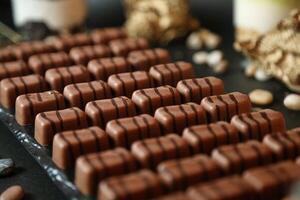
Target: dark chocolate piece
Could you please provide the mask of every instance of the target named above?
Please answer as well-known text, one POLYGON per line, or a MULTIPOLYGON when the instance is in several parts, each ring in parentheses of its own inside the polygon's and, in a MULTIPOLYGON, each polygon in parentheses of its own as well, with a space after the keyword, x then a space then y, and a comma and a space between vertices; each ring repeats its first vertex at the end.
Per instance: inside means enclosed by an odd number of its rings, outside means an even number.
POLYGON ((184 100, 184 102, 191 102, 200 103, 203 98, 206 97, 216 95, 220 95, 224 93, 224 84, 222 80, 215 77, 204 77, 206 78, 202 78, 188 79, 179 81, 176 88, 182 96, 184 100))
POLYGON ((221 169, 217 163, 209 157, 204 155, 197 155, 197 156, 175 160, 171 160, 163 162, 159 165, 157 169, 163 181, 168 187, 172 191, 179 190, 183 190, 190 186, 200 182, 202 182, 214 179, 220 177, 222 173, 221 169))
POLYGON ((136 111, 134 103, 128 98, 123 96, 121 97, 116 97, 116 98, 93 101, 86 104, 85 111, 92 125, 99 126, 102 128, 105 128, 107 122, 114 119, 127 117, 131 117, 136 115, 136 111))
POLYGON ((37 114, 43 112, 54 110, 58 110, 66 108, 65 107, 65 103, 63 95, 56 91, 45 91, 47 92, 35 93, 31 93, 18 96, 16 100, 15 113, 15 117, 17 122, 21 125, 29 125, 34 124, 34 121, 37 114))
POLYGON ((54 162, 59 168, 66 169, 73 168, 75 164, 76 159, 81 155, 87 154, 89 153, 98 152, 106 150, 110 148, 108 136, 101 128, 93 126, 88 128, 68 131, 58 133, 54 136, 53 143, 52 158, 54 162))
POLYGON ((106 130, 107 134, 109 135, 112 140, 114 144, 114 146, 121 147, 125 147, 130 148, 131 144, 136 141, 148 138, 158 137, 161 135, 160 130, 159 123, 151 116, 147 114, 142 114, 142 115, 131 117, 112 120, 111 121, 107 123, 106 130))
POLYGON ((149 72, 151 77, 153 78, 155 83, 157 86, 162 85, 170 85, 176 87, 177 84, 180 80, 193 78, 195 75, 194 70, 191 64, 186 62, 180 61, 178 62, 171 63, 165 64, 155 65, 151 67, 149 72))
POLYGON ((38 92, 42 92, 48 89, 47 85, 45 81, 42 76, 36 75, 29 75, 25 76, 21 76, 12 78, 8 78, 1 80, 0 85, 0 89, 1 103, 3 107, 8 108, 14 108, 15 104, 15 101, 18 96, 24 94, 38 92))
POLYGON ((94 81, 82 83, 78 83, 67 85, 64 89, 63 93, 68 103, 71 107, 80 107, 78 108, 84 109, 86 104, 91 101, 103 99, 107 99, 112 97, 111 93, 111 89, 109 88, 108 84, 100 80, 98 81, 94 81))
POLYGON ((144 71, 138 71, 134 72, 129 72, 111 75, 108 79, 108 84, 112 90, 115 97, 116 96, 126 96, 130 98, 131 97, 133 92, 139 89, 151 88, 153 85, 152 80, 148 73, 144 71))
POLYGON ((110 27, 108 28, 102 28, 96 29, 91 32, 91 37, 93 41, 93 43, 98 44, 106 44, 112 40, 124 38, 128 37, 124 29, 120 27, 110 27))
POLYGON ((44 145, 46 146, 51 144, 53 139, 54 135, 59 132, 70 130, 85 128, 87 127, 86 115, 83 111, 78 108, 74 107, 66 109, 53 111, 49 111, 40 113, 36 116, 35 123, 34 132, 34 136, 36 140, 39 144, 44 145))
POLYGON ((115 56, 125 56, 130 52, 136 50, 140 50, 149 48, 149 46, 148 41, 143 38, 136 38, 138 39, 130 38, 126 38, 124 39, 119 39, 113 40, 109 42, 109 46, 111 49, 111 50, 115 56))
POLYGON ((173 134, 169 134, 169 135, 137 141, 137 142, 133 143, 131 150, 134 155, 141 165, 142 167, 155 169, 157 165, 163 161, 173 159, 186 157, 190 155, 189 147, 186 141, 177 135, 173 134))
POLYGON ((160 107, 172 105, 177 105, 181 103, 180 96, 180 95, 176 89, 170 86, 161 86, 161 87, 145 89, 138 90, 134 92, 132 96, 132 100, 135 104, 136 105, 139 112, 139 113, 143 113, 154 114, 155 110, 160 107))
POLYGON ((90 78, 87 70, 84 66, 80 65, 75 65, 77 66, 55 68, 47 70, 45 74, 45 78, 46 80, 49 84, 51 88, 51 89, 56 90, 60 92, 63 92, 64 87, 70 84, 75 83, 79 83, 89 81, 90 78))
POLYGON ((261 141, 265 135, 274 133, 279 132, 285 131, 285 120, 282 114, 282 113, 270 109, 267 109, 257 112, 246 113, 239 115, 234 116, 231 120, 231 124, 235 126, 243 136, 243 138, 248 139, 254 139, 259 140, 261 141))
POLYGON ((5 78, 10 78, 20 76, 24 76, 30 74, 30 70, 26 63, 24 61, 20 60, 18 61, 6 62, 0 63, 0 80, 4 79, 5 78))
POLYGON ((209 119, 210 122, 223 121, 230 121, 233 116, 237 114, 248 113, 251 111, 251 103, 249 98, 247 95, 237 92, 232 92, 234 93, 230 93, 222 95, 213 96, 205 97, 201 102, 201 104, 206 111, 207 111, 209 119))
POLYGON ((76 162, 75 175, 75 183, 78 188, 83 194, 87 195, 91 195, 96 193, 97 187, 99 182, 109 177, 121 175, 129 173, 134 171, 138 168, 137 163, 135 159, 131 153, 127 150, 122 148, 116 148, 112 150, 107 150, 99 153, 95 153, 84 155, 78 158, 76 162))
POLYGON ((138 50, 130 52, 128 55, 127 59, 129 63, 133 66, 134 70, 136 70, 149 71, 150 67, 155 65, 167 63, 171 62, 171 60, 169 52, 167 50, 159 48, 156 48, 154 49, 138 50))

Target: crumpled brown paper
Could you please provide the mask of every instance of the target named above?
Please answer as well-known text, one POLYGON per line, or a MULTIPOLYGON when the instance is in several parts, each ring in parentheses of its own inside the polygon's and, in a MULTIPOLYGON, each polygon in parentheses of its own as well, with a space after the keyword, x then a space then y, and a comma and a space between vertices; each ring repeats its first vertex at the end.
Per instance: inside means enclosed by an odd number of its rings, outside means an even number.
POLYGON ((268 33, 252 40, 244 41, 238 41, 235 45, 237 50, 242 52, 251 59, 251 61, 259 67, 263 68, 265 71, 278 79, 282 81, 293 91, 300 92, 300 24, 300 10, 293 10, 287 18, 282 20, 275 29, 268 33))
POLYGON ((125 27, 129 36, 134 37, 144 37, 150 41, 165 44, 176 38, 183 36, 188 32, 197 28, 199 24, 197 20, 190 16, 189 11, 189 5, 187 0, 124 0, 124 4, 127 20, 125 24, 125 27))

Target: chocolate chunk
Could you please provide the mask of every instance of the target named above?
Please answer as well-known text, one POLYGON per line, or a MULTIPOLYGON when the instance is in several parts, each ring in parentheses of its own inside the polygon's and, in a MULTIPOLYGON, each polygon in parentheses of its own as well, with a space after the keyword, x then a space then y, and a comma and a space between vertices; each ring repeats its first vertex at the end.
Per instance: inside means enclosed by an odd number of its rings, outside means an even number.
POLYGON ((214 179, 220 177, 222 172, 221 169, 217 163, 209 157, 204 155, 197 155, 197 156, 175 160, 171 160, 163 162, 159 165, 157 169, 163 181, 168 187, 171 191, 178 190, 183 190, 190 186, 200 182, 202 182, 214 179))
POLYGON ((135 90, 148 88, 153 87, 153 85, 152 80, 148 73, 143 71, 137 71, 135 72, 129 72, 111 75, 108 79, 108 84, 112 90, 114 94, 114 96, 126 96, 130 98, 135 90))
POLYGON ((121 57, 113 57, 111 58, 106 58, 91 60, 88 65, 88 71, 90 72, 94 79, 98 80, 102 80, 106 81, 110 75, 126 72, 131 72, 132 70, 131 65, 127 62, 125 58, 121 57))
POLYGON ((156 48, 154 49, 138 50, 130 52, 128 55, 127 59, 129 63, 133 66, 134 70, 136 70, 149 71, 150 67, 155 65, 167 63, 171 62, 171 60, 169 52, 167 50, 159 48, 156 48))
POLYGON ((170 135, 147 139, 135 142, 132 146, 131 150, 134 155, 140 163, 142 167, 155 169, 156 166, 163 161, 177 158, 181 158, 186 157, 190 155, 189 148, 187 142, 177 135, 173 134, 168 134, 170 135))
POLYGON ((38 92, 42 92, 48 89, 47 85, 45 81, 42 76, 36 75, 28 75, 26 76, 21 76, 12 78, 8 78, 1 80, 0 84, 1 102, 2 106, 9 109, 14 108, 15 104, 15 101, 18 96, 24 94, 38 92))
POLYGON ((220 122, 213 123, 206 125, 199 125, 193 126, 186 128, 183 132, 183 139, 185 139, 189 144, 193 153, 201 153, 210 154, 213 149, 222 145, 229 144, 234 144, 242 141, 242 139, 243 138, 239 137, 239 134, 236 128, 230 124, 229 123, 220 121, 220 122))
POLYGON ((254 188, 258 195, 257 199, 266 199, 279 200, 286 195, 287 195, 290 190, 290 186, 294 183, 300 179, 300 166, 290 161, 284 161, 286 162, 281 162, 277 164, 267 166, 253 169, 249 170, 245 173, 243 177, 245 181, 246 181, 250 184, 252 188, 254 188))
POLYGON ((119 39, 113 40, 109 42, 109 46, 111 49, 111 50, 115 56, 125 56, 130 52, 136 50, 140 50, 149 48, 149 46, 148 41, 143 38, 139 38, 135 39, 131 38, 126 38, 124 39, 119 39))
POLYGON ((151 116, 147 114, 143 114, 138 116, 118 119, 112 120, 111 121, 107 123, 106 130, 107 134, 109 135, 112 140, 114 144, 114 146, 130 148, 131 144, 136 141, 148 138, 157 137, 161 136, 160 130, 159 123, 151 116))
POLYGON ((123 96, 121 97, 116 97, 116 98, 93 101, 86 104, 85 111, 89 119, 91 124, 95 126, 100 126, 101 128, 105 128, 107 122, 114 119, 127 117, 131 117, 136 115, 136 111, 134 103, 128 98, 123 96))
POLYGON ((5 79, 3 78, 8 78, 20 76, 24 76, 29 74, 30 72, 30 70, 27 65, 24 61, 18 60, 20 61, 6 62, 0 63, 0 80, 5 79))
POLYGON ((180 61, 178 62, 171 63, 165 64, 155 65, 151 67, 149 72, 154 81, 157 86, 162 85, 170 85, 176 87, 177 84, 180 80, 193 78, 195 76, 193 66, 189 63, 181 61, 180 61))
POLYGON ((247 169, 255 167, 269 164, 273 162, 273 154, 271 150, 265 145, 257 141, 252 140, 244 143, 222 146, 212 151, 212 158, 222 167, 226 174, 240 173, 247 169))
POLYGON ((199 184, 191 187, 187 190, 188 197, 192 200, 234 200, 257 200, 255 191, 254 190, 248 183, 239 176, 235 175, 237 176, 233 176, 219 179, 203 184, 199 184))
POLYGON ((107 46, 103 45, 94 45, 92 46, 88 46, 74 47, 71 49, 69 54, 74 63, 78 64, 87 65, 90 60, 98 58, 110 57, 111 53, 110 49, 107 46))
POLYGON ((109 88, 108 84, 100 80, 98 81, 94 81, 82 83, 79 83, 67 85, 64 89, 63 93, 68 103, 71 107, 78 107, 82 109, 84 109, 85 105, 89 102, 91 101, 103 99, 107 99, 112 97, 111 93, 111 89, 109 88))
POLYGON ((250 139, 262 140, 265 135, 274 133, 279 132, 285 131, 285 120, 282 114, 282 113, 270 109, 266 109, 258 112, 246 113, 239 115, 234 116, 231 120, 231 124, 235 126, 243 136, 243 138, 250 139))
POLYGON ((91 127, 89 128, 61 132, 55 135, 53 141, 53 145, 52 158, 54 162, 59 168, 66 169, 74 167, 75 162, 77 158, 81 155, 96 152, 107 150, 110 147, 109 142, 109 138, 107 134, 103 130, 98 127, 91 127))
POLYGON ((203 108, 199 105, 194 103, 186 103, 188 104, 175 105, 171 106, 167 106, 159 108, 155 111, 155 118, 161 125, 163 129, 164 133, 177 133, 181 135, 183 130, 187 127, 190 126, 198 124, 204 124, 207 122, 206 117, 206 113, 203 108))
POLYGON ((142 170, 137 172, 122 176, 109 178, 104 181, 100 183, 98 193, 98 200, 123 200, 128 199, 133 200, 150 199, 159 195, 163 194, 163 189, 161 185, 161 181, 157 175, 152 172, 148 170, 142 170))
POLYGON ((77 129, 86 128, 87 126, 86 115, 83 111, 78 108, 74 107, 66 109, 53 111, 49 111, 40 113, 37 115, 35 120, 34 135, 35 138, 38 143, 45 146, 50 145, 52 141, 55 134, 62 131, 72 130, 77 129))
POLYGON ((50 53, 44 54, 34 55, 29 58, 28 64, 30 68, 33 72, 37 74, 44 75, 47 70, 53 68, 63 67, 72 65, 72 61, 68 54, 67 54, 64 52, 59 52, 55 53, 50 53))
POLYGON ((201 106, 207 111, 210 123, 211 122, 222 121, 230 121, 233 116, 237 114, 248 113, 251 111, 251 103, 248 96, 244 94, 237 92, 232 92, 234 93, 223 94, 225 95, 220 95, 205 97, 201 102, 201 106))
POLYGON ((112 40, 124 38, 128 37, 124 29, 120 27, 110 27, 108 28, 102 28, 96 29, 91 32, 91 37, 93 41, 93 43, 98 44, 106 44, 112 40))
POLYGON ((224 84, 222 80, 215 77, 204 77, 206 78, 202 78, 188 79, 179 81, 176 88, 182 96, 184 100, 184 102, 191 102, 200 103, 203 98, 206 97, 214 95, 220 95, 224 93, 224 84))
POLYGON ((177 105, 181 103, 180 96, 180 95, 176 89, 170 86, 161 86, 161 87, 145 89, 138 90, 134 92, 132 96, 132 100, 135 104, 136 105, 139 112, 139 113, 143 113, 154 114, 155 110, 160 107, 172 105, 177 105))
POLYGON ((18 96, 16 100, 15 113, 15 117, 17 122, 21 125, 30 125, 34 123, 35 118, 38 113, 54 110, 58 110, 66 108, 65 107, 65 103, 63 95, 56 91, 46 91, 48 92, 36 93, 31 93, 18 96))
POLYGON ((46 81, 50 84, 51 89, 56 90, 60 92, 63 92, 64 87, 70 84, 75 83, 79 83, 89 81, 90 78, 87 70, 84 66, 80 65, 74 65, 76 66, 67 67, 63 67, 46 70, 45 77, 46 81))
POLYGON ((172 193, 167 195, 156 198, 154 199, 157 200, 192 200, 183 192, 175 192, 177 193, 172 193))
POLYGON ((122 148, 116 148, 112 150, 107 150, 99 153, 95 153, 84 155, 78 158, 76 162, 75 175, 75 183, 78 188, 83 194, 87 195, 91 195, 96 193, 98 183, 106 178, 126 174, 135 171, 137 168, 137 164, 135 159, 131 153, 127 150, 122 148))

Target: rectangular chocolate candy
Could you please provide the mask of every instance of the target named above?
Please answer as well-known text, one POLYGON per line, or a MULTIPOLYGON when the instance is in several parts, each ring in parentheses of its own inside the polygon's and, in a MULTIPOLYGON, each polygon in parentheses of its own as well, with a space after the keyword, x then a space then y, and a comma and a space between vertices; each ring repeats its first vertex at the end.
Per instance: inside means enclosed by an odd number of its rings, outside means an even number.
POLYGON ((253 140, 244 143, 222 146, 212 151, 212 157, 223 169, 226 174, 240 173, 247 169, 255 167, 269 164, 273 162, 273 152, 265 145, 257 141, 253 140))
POLYGON ((16 56, 13 52, 11 46, 12 48, 11 44, 10 46, 5 46, 7 47, 0 48, 0 62, 10 62, 15 61, 17 60, 16 56))
POLYGON ((131 97, 133 92, 139 89, 142 89, 149 88, 153 87, 153 83, 151 78, 147 72, 143 71, 137 71, 135 72, 128 72, 117 74, 111 75, 108 79, 108 84, 112 90, 115 97, 116 96, 126 96, 130 98, 131 97))
POLYGON ((51 89, 56 90, 60 92, 63 92, 64 87, 70 84, 77 83, 85 82, 90 80, 90 78, 89 74, 87 70, 84 66, 80 65, 74 65, 76 66, 67 67, 63 67, 51 69, 47 70, 45 74, 45 78, 49 85, 50 85, 51 89))
POLYGON ((194 70, 191 64, 186 62, 180 61, 172 63, 155 65, 151 67, 149 72, 151 77, 153 78, 155 83, 157 86, 164 85, 170 85, 176 87, 177 84, 180 80, 194 78, 195 75, 194 70))
POLYGON ((98 58, 110 57, 111 56, 111 52, 108 46, 102 45, 90 45, 92 46, 88 46, 74 47, 71 49, 69 54, 74 63, 79 64, 85 65, 86 66, 90 60, 98 58))
POLYGON ((223 121, 230 121, 233 116, 237 114, 248 113, 251 111, 251 104, 250 100, 248 96, 239 92, 232 92, 234 93, 223 94, 225 95, 220 95, 205 97, 201 102, 201 106, 207 111, 209 119, 210 122, 223 121))
POLYGON ((125 147, 130 148, 131 144, 136 141, 148 138, 158 137, 162 135, 161 134, 159 124, 153 117, 147 114, 142 114, 142 115, 131 117, 112 120, 107 123, 106 130, 107 133, 110 137, 114 144, 114 146, 121 147, 125 147))
POLYGON ((134 104, 129 98, 123 96, 110 99, 106 99, 88 102, 85 108, 85 111, 91 124, 95 126, 100 126, 101 128, 105 128, 107 122, 114 119, 127 117, 131 117, 136 115, 136 109, 134 104))
POLYGON ((156 65, 160 64, 169 63, 171 60, 169 52, 167 50, 159 48, 154 48, 156 49, 151 49, 139 50, 133 51, 129 53, 127 59, 129 63, 133 66, 134 70, 136 70, 149 71, 150 67, 156 65))
POLYGON ((111 90, 108 85, 108 84, 100 80, 99 81, 95 81, 80 83, 76 83, 67 85, 64 89, 63 93, 68 103, 71 107, 78 107, 82 109, 84 109, 86 104, 91 101, 103 99, 107 99, 112 97, 111 90))
POLYGON ((15 116, 16 120, 19 124, 23 126, 26 125, 30 125, 34 123, 35 118, 38 113, 54 110, 58 110, 66 108, 65 107, 65 103, 63 95, 56 91, 45 91, 47 92, 35 93, 31 93, 18 96, 16 100, 15 112, 15 116))
POLYGON ((2 106, 9 109, 14 108, 15 104, 15 101, 18 96, 24 94, 38 92, 42 92, 48 89, 48 87, 44 78, 38 75, 27 75, 25 76, 21 76, 12 78, 8 78, 1 80, 0 85, 0 90, 1 102, 2 106))
POLYGON ((121 175, 129 173, 134 171, 138 169, 137 163, 135 159, 131 153, 127 150, 123 148, 116 148, 112 150, 108 150, 101 152, 97 153, 93 153, 85 155, 79 157, 76 162, 75 175, 75 183, 78 188, 83 194, 88 195, 92 195, 96 193, 98 184, 101 181, 109 177, 121 175))
POLYGON ((91 36, 93 43, 98 44, 106 44, 112 40, 124 38, 128 37, 125 31, 122 27, 110 27, 108 28, 102 28, 96 29, 91 31, 91 36))
POLYGON ((244 138, 249 139, 254 139, 259 140, 261 141, 265 135, 274 133, 279 132, 285 131, 285 120, 283 115, 279 112, 270 109, 266 109, 261 111, 257 112, 246 113, 234 116, 231 120, 231 124, 234 125, 243 136, 244 138))
POLYGON ((190 79, 180 80, 177 85, 176 88, 182 96, 185 103, 190 102, 200 103, 203 98, 206 97, 216 95, 220 95, 224 93, 224 84, 222 80, 215 77, 206 77, 204 78, 198 78, 190 79))
POLYGON ((66 109, 53 111, 49 111, 40 113, 36 116, 35 123, 34 132, 34 136, 36 140, 39 144, 47 146, 48 145, 52 144, 52 141, 55 134, 59 132, 70 130, 85 128, 87 127, 86 115, 83 111, 78 108, 74 107, 66 109))
POLYGON ((57 53, 52 53, 40 54, 34 55, 29 58, 28 64, 31 70, 36 74, 44 75, 47 70, 53 68, 63 67, 72 65, 73 63, 69 55, 64 52, 55 52, 57 53))
POLYGON ((177 133, 181 135, 183 130, 187 127, 190 126, 198 124, 206 124, 207 120, 206 119, 206 113, 202 107, 198 104, 192 103, 186 103, 188 104, 184 104, 169 106, 167 106, 159 108, 155 111, 155 118, 160 124, 165 134, 168 133, 177 133))
POLYGON ((88 65, 88 70, 92 76, 95 80, 102 80, 106 81, 110 75, 126 72, 130 72, 132 71, 132 67, 131 66, 126 60, 124 57, 113 57, 111 58, 104 58, 91 60, 88 65))
POLYGON ((109 46, 111 50, 115 56, 127 56, 129 52, 136 50, 140 50, 149 48, 149 46, 148 41, 143 38, 136 38, 138 39, 130 38, 127 38, 123 39, 119 39, 113 40, 109 42, 109 46))
POLYGON ((243 141, 238 132, 236 128, 230 124, 229 123, 220 121, 220 122, 213 123, 206 125, 199 125, 193 126, 186 128, 183 132, 183 139, 185 139, 189 144, 193 153, 201 153, 210 154, 213 149, 222 145, 229 144, 234 144, 243 141))
POLYGON ((109 178, 100 183, 98 191, 98 200, 128 200, 126 199, 134 200, 151 199, 160 195, 164 193, 161 181, 157 175, 153 172, 149 170, 142 170, 137 172, 126 175, 109 178))
POLYGON ((55 164, 60 168, 65 169, 69 169, 74 167, 76 159, 81 155, 87 154, 89 153, 98 152, 106 150, 110 148, 109 139, 108 135, 104 131, 98 127, 88 127, 90 128, 81 129, 66 131, 58 133, 54 136, 53 143, 52 154, 52 158, 55 164))
POLYGON ((177 105, 181 103, 180 95, 176 89, 170 86, 160 86, 162 87, 144 89, 138 90, 134 92, 132 96, 132 100, 135 104, 139 112, 139 113, 143 113, 154 114, 155 110, 160 107, 172 105, 177 105))
POLYGON ((174 134, 169 134, 169 135, 137 141, 132 145, 131 150, 134 155, 141 165, 142 167, 155 169, 157 165, 163 161, 173 159, 186 157, 190 155, 189 147, 186 141, 179 136, 174 134))
POLYGON ((0 63, 0 80, 4 79, 5 78, 10 78, 20 76, 24 76, 30 74, 30 70, 26 63, 24 61, 20 60, 17 61, 7 62, 0 63))
POLYGON ((243 175, 244 180, 248 182, 255 190, 258 195, 257 199, 271 200, 279 200, 290 192, 290 189, 293 184, 300 179, 300 166, 296 164, 291 161, 280 162, 280 163, 267 166, 249 170, 243 175))
POLYGON ((222 175, 222 171, 218 164, 214 160, 209 157, 205 155, 198 155, 192 157, 180 159, 166 161, 159 164, 157 170, 163 181, 168 187, 171 191, 180 190, 184 190, 188 187, 197 183, 206 181, 214 179, 219 177, 222 175))

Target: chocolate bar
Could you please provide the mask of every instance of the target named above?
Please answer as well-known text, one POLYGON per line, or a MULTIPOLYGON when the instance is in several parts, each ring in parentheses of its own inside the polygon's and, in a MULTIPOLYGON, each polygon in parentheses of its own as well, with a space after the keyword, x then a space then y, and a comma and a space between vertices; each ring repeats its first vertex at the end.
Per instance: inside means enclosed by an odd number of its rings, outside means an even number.
POLYGON ((149 48, 149 45, 147 40, 143 38, 136 38, 138 39, 130 38, 127 38, 123 39, 119 39, 113 40, 109 42, 109 46, 111 50, 115 56, 127 56, 129 52, 136 50, 140 50, 149 48))
POLYGON ((20 76, 24 76, 30 74, 30 70, 26 63, 24 61, 20 60, 17 61, 7 62, 0 63, 0 80, 4 79, 5 78, 10 78, 20 76))
POLYGON ((124 38, 128 37, 124 29, 120 27, 110 27, 108 28, 103 28, 92 30, 90 35, 93 41, 93 43, 98 44, 106 44, 112 40, 124 38))
POLYGON ((10 62, 15 61, 17 60, 16 56, 13 52, 11 47, 13 46, 8 46, 6 47, 0 48, 0 62, 10 62))

